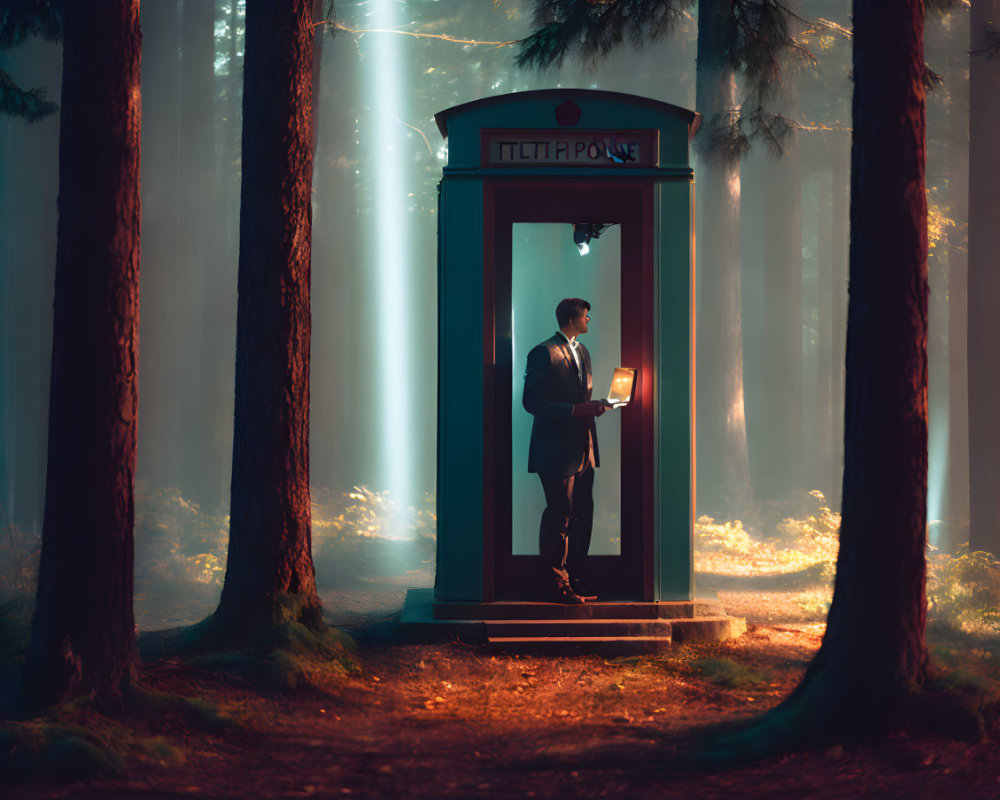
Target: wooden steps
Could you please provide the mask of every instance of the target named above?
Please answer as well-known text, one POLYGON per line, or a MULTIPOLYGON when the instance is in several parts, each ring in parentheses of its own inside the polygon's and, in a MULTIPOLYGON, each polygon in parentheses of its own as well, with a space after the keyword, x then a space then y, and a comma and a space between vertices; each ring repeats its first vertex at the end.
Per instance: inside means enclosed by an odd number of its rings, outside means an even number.
POLYGON ((586 652, 611 655, 665 652, 674 644, 686 641, 719 641, 740 636, 746 629, 745 620, 727 616, 719 601, 703 600, 647 603, 635 601, 603 602, 569 605, 531 601, 499 601, 483 603, 435 601, 432 589, 409 589, 401 623, 410 631, 427 633, 448 631, 467 644, 508 652, 547 654, 586 652))

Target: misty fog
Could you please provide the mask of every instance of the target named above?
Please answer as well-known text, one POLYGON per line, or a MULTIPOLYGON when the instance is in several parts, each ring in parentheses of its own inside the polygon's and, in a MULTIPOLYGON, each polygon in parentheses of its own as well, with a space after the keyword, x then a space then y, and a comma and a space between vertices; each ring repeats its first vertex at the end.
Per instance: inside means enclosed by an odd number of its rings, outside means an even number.
MULTIPOLYGON (((343 617, 400 603, 405 586, 430 586, 434 574, 437 348, 436 192, 447 150, 432 115, 452 106, 496 94, 552 87, 595 88, 641 95, 695 110, 696 21, 683 21, 675 34, 642 49, 620 48, 595 66, 570 59, 559 69, 539 73, 516 68, 514 42, 533 30, 528 1, 406 0, 392 25, 380 24, 367 2, 338 0, 335 17, 342 28, 323 37, 318 81, 312 241, 311 460, 314 553, 321 594, 343 617), (386 600, 349 598, 342 589, 360 584, 386 600), (350 32, 390 27, 404 33, 350 32)), ((214 608, 225 566, 232 439, 240 168, 243 1, 163 0, 142 3, 142 233, 139 432, 136 507, 136 617, 143 628, 199 619, 214 608)), ((762 540, 794 542, 812 518, 826 548, 813 561, 830 560, 840 495, 847 288, 851 41, 831 25, 808 39, 818 63, 788 72, 780 113, 802 124, 779 159, 760 143, 740 162, 740 249, 744 406, 753 501, 728 520, 701 520, 698 542, 704 545, 699 570, 713 572, 720 566, 712 556, 726 536, 753 529, 762 540)), ((32 571, 43 506, 58 177, 58 114, 34 124, 0 120, 0 501, 11 554, 7 588, 32 571)), ((927 58, 944 81, 928 95, 928 185, 931 249, 929 533, 932 545, 949 551, 968 538, 968 452, 965 383, 964 239, 968 170, 968 18, 958 13, 927 22, 927 58)), ((59 101, 60 45, 33 40, 0 56, 4 68, 59 101)), ((803 13, 849 26, 848 1, 809 0, 803 13)), ((696 241, 713 237, 713 220, 698 210, 696 241)), ((698 304, 698 325, 708 325, 717 311, 698 304)), ((697 199, 698 149, 692 148, 697 199)))

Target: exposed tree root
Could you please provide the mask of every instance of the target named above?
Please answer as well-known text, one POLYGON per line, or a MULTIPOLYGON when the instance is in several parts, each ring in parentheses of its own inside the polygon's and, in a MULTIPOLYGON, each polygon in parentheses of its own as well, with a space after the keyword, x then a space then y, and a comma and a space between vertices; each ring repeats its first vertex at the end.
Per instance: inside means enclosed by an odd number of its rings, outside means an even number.
POLYGON ((297 598, 285 597, 267 615, 259 615, 254 626, 242 620, 239 628, 227 625, 216 614, 193 626, 142 636, 139 648, 146 659, 177 657, 200 669, 238 675, 267 690, 298 690, 308 688, 323 690, 330 682, 358 670, 355 644, 349 636, 324 625, 305 625, 297 598))
POLYGON ((900 730, 917 728, 928 733, 970 743, 980 743, 987 738, 989 725, 998 715, 997 699, 932 683, 924 689, 889 687, 879 691, 854 692, 847 683, 833 676, 829 670, 821 670, 813 675, 779 706, 754 720, 703 731, 690 746, 682 748, 666 767, 714 772, 785 754, 871 740, 900 730))

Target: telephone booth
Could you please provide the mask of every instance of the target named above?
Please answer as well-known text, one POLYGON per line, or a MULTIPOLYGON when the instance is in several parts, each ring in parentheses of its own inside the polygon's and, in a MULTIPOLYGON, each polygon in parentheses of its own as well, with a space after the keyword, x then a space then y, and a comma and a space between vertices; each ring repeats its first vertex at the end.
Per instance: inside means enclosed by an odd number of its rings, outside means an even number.
MULTIPOLYGON (((449 147, 439 191, 437 537, 436 576, 432 602, 434 620, 465 621, 509 616, 513 608, 549 607, 555 616, 622 616, 622 606, 649 608, 651 617, 695 615, 692 546, 695 486, 694 431, 694 282, 693 173, 688 156, 689 141, 701 121, 697 113, 651 99, 604 91, 555 89, 494 96, 451 108, 435 116, 449 147), (527 351, 556 331, 555 304, 563 297, 581 297, 592 303, 590 330, 582 339, 592 354, 593 398, 606 397, 615 366, 636 370, 632 401, 596 420, 602 465, 595 471, 595 524, 586 575, 601 602, 571 609, 546 602, 545 572, 538 556, 538 525, 544 501, 538 477, 526 471, 530 417, 520 404, 527 351)), ((720 609, 701 609, 701 616, 724 614, 720 609)))

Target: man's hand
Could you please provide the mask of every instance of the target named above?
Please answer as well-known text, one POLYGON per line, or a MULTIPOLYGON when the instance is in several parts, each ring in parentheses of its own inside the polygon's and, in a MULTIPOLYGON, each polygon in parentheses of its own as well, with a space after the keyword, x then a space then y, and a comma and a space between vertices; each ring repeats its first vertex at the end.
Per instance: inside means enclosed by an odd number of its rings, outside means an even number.
POLYGON ((588 401, 573 405, 573 415, 575 419, 588 420, 601 415, 605 412, 605 407, 603 403, 599 401, 588 401))

